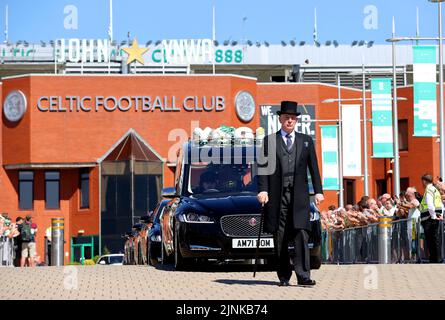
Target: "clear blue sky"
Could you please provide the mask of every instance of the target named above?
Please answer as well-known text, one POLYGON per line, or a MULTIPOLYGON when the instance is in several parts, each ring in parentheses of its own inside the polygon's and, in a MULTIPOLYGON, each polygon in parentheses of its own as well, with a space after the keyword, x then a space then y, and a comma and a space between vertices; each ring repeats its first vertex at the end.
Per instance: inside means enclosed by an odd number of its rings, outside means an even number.
MULTIPOLYGON (((416 31, 416 6, 420 12, 420 36, 437 36, 437 5, 424 0, 313 0, 309 1, 297 0, 160 0, 114 0, 114 40, 126 40, 128 31, 141 42, 162 39, 212 38, 212 4, 216 6, 216 37, 219 41, 229 39, 235 40, 248 39, 278 43, 282 40, 288 41, 294 38, 298 40, 312 41, 314 25, 314 8, 317 8, 319 41, 336 40, 342 43, 349 43, 353 40, 373 40, 380 44, 391 35, 392 16, 396 17, 397 34, 403 36, 414 36, 416 31), (371 15, 363 12, 369 4, 373 13, 377 12, 377 26, 366 18, 371 15), (247 18, 243 29, 243 16, 247 18), (363 26, 367 20, 367 27, 363 26)), ((9 4, 9 37, 11 41, 24 40, 31 42, 46 41, 61 38, 107 38, 108 22, 108 0, 0 0, 0 40, 4 41, 5 7, 9 4), (68 5, 74 5, 78 10, 78 30, 67 30, 64 26, 65 17, 64 8, 68 5)))

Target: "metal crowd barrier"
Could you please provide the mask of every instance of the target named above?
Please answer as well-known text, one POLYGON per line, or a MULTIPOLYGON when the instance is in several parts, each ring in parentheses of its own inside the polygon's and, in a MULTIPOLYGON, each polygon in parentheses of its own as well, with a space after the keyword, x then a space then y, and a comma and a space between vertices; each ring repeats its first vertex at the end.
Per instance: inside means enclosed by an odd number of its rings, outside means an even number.
MULTIPOLYGON (((386 221, 369 225, 339 230, 323 230, 321 239, 322 263, 333 264, 380 263, 419 263, 428 262, 426 242, 420 222, 420 219, 399 219, 401 220, 386 221)), ((442 259, 445 259, 445 233, 443 220, 439 224, 442 259)))
POLYGON ((14 258, 14 243, 13 238, 11 238, 4 236, 0 236, 0 266, 13 266, 14 258))

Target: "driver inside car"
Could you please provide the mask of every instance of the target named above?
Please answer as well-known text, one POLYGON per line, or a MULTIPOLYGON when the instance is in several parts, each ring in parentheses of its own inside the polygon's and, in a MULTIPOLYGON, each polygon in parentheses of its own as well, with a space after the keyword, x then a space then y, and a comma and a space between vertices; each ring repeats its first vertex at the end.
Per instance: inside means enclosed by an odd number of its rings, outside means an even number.
POLYGON ((240 173, 237 166, 225 166, 218 171, 218 176, 217 180, 219 184, 217 188, 223 192, 237 192, 242 190, 243 186, 241 171, 240 173))
POLYGON ((218 191, 216 188, 217 183, 216 182, 217 178, 215 173, 211 172, 205 172, 201 175, 200 180, 200 188, 201 192, 214 192, 218 191))

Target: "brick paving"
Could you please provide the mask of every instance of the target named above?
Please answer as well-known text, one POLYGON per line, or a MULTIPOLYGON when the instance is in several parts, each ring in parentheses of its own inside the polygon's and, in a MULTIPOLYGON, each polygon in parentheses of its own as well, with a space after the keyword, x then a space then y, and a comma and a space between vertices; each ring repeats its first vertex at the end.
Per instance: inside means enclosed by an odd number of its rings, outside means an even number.
POLYGON ((398 265, 325 265, 319 270, 312 271, 312 277, 318 282, 315 288, 305 288, 296 286, 296 279, 294 274, 289 287, 278 287, 275 272, 262 269, 258 271, 255 279, 252 275, 252 265, 206 267, 199 271, 174 271, 171 266, 150 267, 146 266, 78 266, 56 267, 18 268, 0 267, 0 300, 15 299, 71 299, 91 300, 98 299, 177 299, 194 300, 201 299, 248 300, 331 299, 357 299, 374 300, 397 299, 430 299, 445 300, 445 264, 430 265, 425 264, 398 265))

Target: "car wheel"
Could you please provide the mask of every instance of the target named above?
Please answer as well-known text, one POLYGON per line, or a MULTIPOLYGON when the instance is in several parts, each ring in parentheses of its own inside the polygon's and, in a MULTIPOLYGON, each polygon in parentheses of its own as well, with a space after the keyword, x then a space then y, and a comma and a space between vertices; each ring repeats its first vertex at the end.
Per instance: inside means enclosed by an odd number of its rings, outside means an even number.
POLYGON ((149 240, 147 240, 146 253, 147 258, 147 262, 149 266, 153 266, 151 259, 151 241, 149 240))
POLYGON ((182 256, 179 247, 179 242, 177 234, 177 232, 175 232, 174 243, 174 260, 175 270, 188 270, 191 266, 191 260, 182 256))
POLYGON ((164 242, 163 234, 161 232, 161 264, 164 265, 168 264, 170 261, 165 249, 164 242))
POLYGON ((135 247, 132 247, 131 254, 131 265, 135 265, 137 264, 136 261, 136 254, 135 247))
POLYGON ((140 249, 139 245, 140 247, 139 243, 138 245, 135 256, 135 263, 136 265, 140 265, 141 263, 141 255, 140 249))
POLYGON ((147 250, 148 244, 148 238, 146 238, 144 242, 146 244, 142 246, 141 255, 142 253, 142 263, 143 265, 147 265, 148 263, 148 248, 147 250))
POLYGON ((152 250, 151 241, 148 241, 147 246, 147 260, 149 265, 153 266, 157 265, 158 262, 156 257, 153 256, 152 250))
POLYGON ((138 248, 138 255, 139 259, 138 260, 138 265, 144 265, 143 248, 142 243, 139 243, 138 248))

